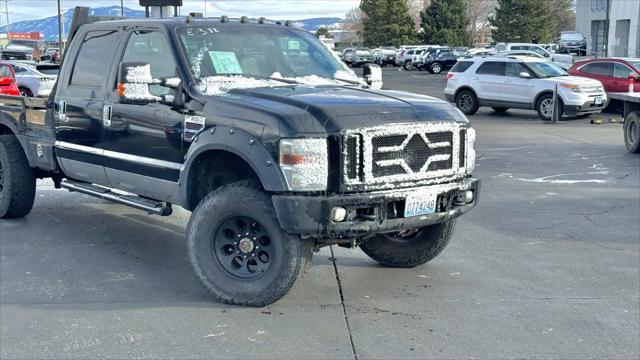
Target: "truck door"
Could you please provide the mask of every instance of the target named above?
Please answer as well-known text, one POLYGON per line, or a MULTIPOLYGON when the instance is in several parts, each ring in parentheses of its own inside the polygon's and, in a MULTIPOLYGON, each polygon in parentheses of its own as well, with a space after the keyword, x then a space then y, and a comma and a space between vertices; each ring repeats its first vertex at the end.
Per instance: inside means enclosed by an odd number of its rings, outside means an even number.
POLYGON ((71 178, 103 185, 109 185, 103 167, 102 135, 103 127, 102 122, 103 104, 108 73, 112 67, 113 57, 113 49, 117 48, 121 33, 117 30, 101 30, 77 34, 82 40, 73 42, 72 47, 60 73, 60 81, 55 98, 56 155, 66 175, 71 178))
MULTIPOLYGON (((185 151, 182 138, 184 115, 169 105, 157 102, 142 104, 120 103, 117 94, 116 84, 117 80, 114 76, 105 105, 110 112, 110 124, 106 127, 104 143, 105 155, 105 170, 113 187, 155 199, 173 202, 167 195, 177 194, 177 184, 180 168, 183 162, 185 151)), ((130 31, 119 62, 141 62, 149 64, 153 78, 174 77, 178 76, 174 51, 163 32, 155 29, 130 31)), ((150 85, 150 93, 157 96, 176 94, 176 90, 158 85, 150 85)))

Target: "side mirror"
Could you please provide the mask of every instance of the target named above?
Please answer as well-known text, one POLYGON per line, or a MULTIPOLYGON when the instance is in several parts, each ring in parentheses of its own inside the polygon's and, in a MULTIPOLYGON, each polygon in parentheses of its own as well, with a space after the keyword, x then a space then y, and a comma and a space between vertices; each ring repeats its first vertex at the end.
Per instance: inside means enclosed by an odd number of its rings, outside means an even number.
POLYGON ((381 89, 383 84, 382 77, 382 71, 380 66, 373 64, 366 64, 363 68, 363 75, 366 82, 371 88, 376 89, 381 89))
POLYGON ((144 104, 153 102, 174 103, 174 95, 155 96, 149 92, 149 85, 158 85, 175 89, 179 88, 181 84, 181 80, 177 77, 173 77, 158 79, 154 79, 151 74, 151 69, 150 64, 141 62, 121 62, 119 70, 117 90, 120 102, 127 103, 133 103, 144 104))
POLYGON ((519 75, 520 78, 526 79, 530 79, 531 77, 531 75, 527 72, 520 72, 519 75))
POLYGON ((629 73, 627 78, 630 80, 638 81, 640 80, 640 76, 638 74, 631 72, 629 73))

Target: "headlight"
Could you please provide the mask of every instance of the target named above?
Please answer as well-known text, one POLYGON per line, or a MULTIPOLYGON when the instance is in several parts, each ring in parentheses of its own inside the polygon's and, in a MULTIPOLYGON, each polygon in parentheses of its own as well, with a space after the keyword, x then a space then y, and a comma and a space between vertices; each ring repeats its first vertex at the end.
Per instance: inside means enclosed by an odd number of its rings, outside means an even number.
POLYGON ((323 191, 327 189, 328 173, 328 147, 326 139, 282 139, 279 144, 279 164, 286 181, 289 190, 294 191, 323 191))
POLYGON ((467 174, 471 174, 475 168, 476 156, 474 147, 476 139, 476 131, 472 128, 467 128, 466 142, 467 142, 466 146, 467 152, 466 157, 466 161, 465 161, 467 169, 467 174))
POLYGON ((559 84, 559 86, 570 90, 576 93, 581 93, 582 91, 582 90, 578 85, 572 84, 559 84))

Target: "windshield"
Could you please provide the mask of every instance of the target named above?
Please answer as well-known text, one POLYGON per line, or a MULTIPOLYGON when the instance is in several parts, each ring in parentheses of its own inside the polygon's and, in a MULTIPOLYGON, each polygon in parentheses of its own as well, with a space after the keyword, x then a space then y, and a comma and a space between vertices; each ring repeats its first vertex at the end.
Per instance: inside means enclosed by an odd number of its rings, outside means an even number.
POLYGON ((12 40, 8 43, 7 48, 16 47, 27 47, 33 49, 34 49, 36 45, 36 41, 16 40, 12 40))
POLYGON ((550 62, 526 62, 530 69, 534 72, 537 77, 542 78, 546 78, 560 76, 567 76, 568 74, 561 68, 554 64, 550 62))
POLYGON ((561 33, 561 39, 566 40, 583 40, 583 37, 581 33, 577 32, 573 32, 569 33, 561 33))
POLYGON ((190 66, 191 73, 196 81, 198 90, 208 95, 220 94, 234 88, 247 88, 271 86, 290 86, 292 81, 312 86, 346 84, 337 80, 359 81, 357 76, 329 50, 311 34, 289 28, 264 27, 257 31, 255 26, 222 26, 217 29, 214 25, 205 27, 184 27, 177 30, 179 39, 190 66), (289 79, 287 83, 276 79, 289 79))

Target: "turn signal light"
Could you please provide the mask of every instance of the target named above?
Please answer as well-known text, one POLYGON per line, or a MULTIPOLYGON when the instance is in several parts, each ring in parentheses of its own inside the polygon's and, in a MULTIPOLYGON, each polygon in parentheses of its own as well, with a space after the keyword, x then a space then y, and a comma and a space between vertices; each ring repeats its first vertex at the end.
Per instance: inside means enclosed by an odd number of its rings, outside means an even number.
POLYGON ((450 72, 446 74, 446 78, 447 80, 451 79, 454 75, 455 74, 450 72))
POLYGON ((125 93, 125 87, 123 83, 118 83, 117 86, 117 93, 119 97, 124 97, 125 93))

